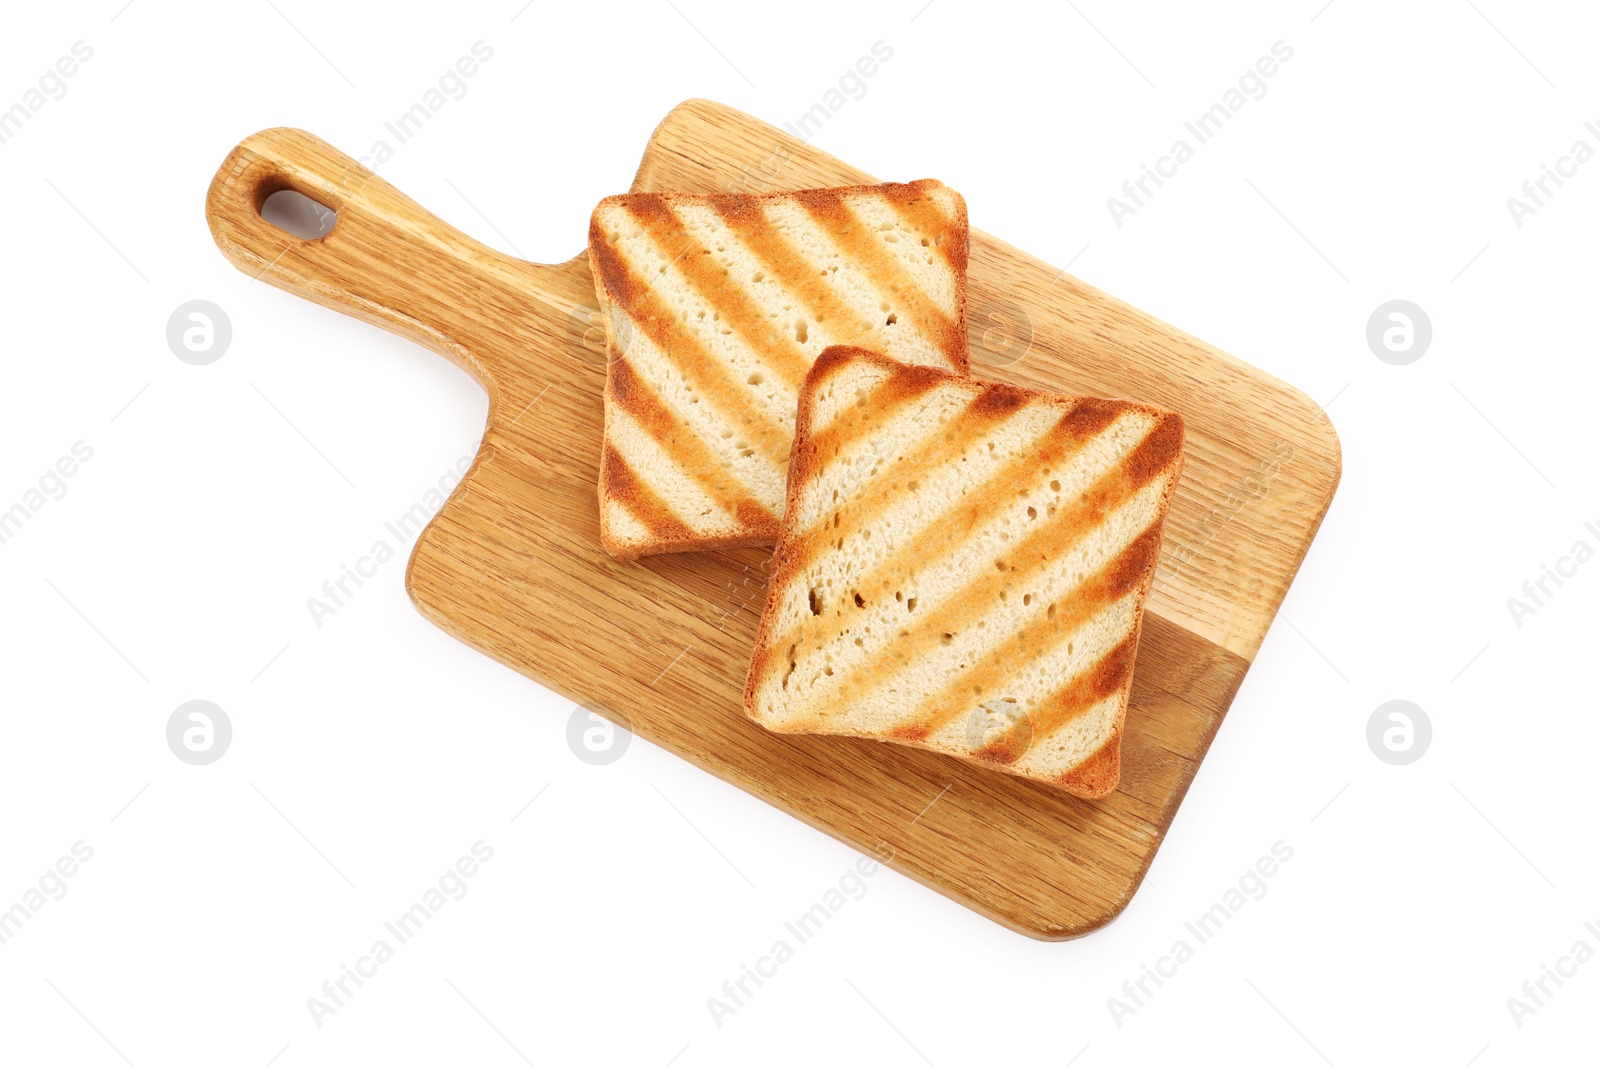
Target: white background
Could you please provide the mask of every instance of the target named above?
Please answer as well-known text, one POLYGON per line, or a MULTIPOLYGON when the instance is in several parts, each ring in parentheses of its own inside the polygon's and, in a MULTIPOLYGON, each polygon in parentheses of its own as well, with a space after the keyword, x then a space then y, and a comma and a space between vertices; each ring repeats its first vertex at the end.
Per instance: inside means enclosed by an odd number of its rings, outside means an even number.
POLYGON ((1227 1051, 1230 1062, 1503 1064, 1592 1060, 1600 962, 1585 965, 1518 1027, 1506 1002, 1600 921, 1595 834, 1597 561, 1517 627, 1505 602, 1596 525, 1594 259, 1600 162, 1588 164, 1518 229, 1505 202, 1600 119, 1592 9, 1495 1, 1180 4, 814 3, 783 14, 752 4, 660 0, 613 11, 558 3, 103 2, 9 7, 0 41, 0 108, 11 106, 79 39, 94 55, 0 152, 6 371, 0 394, 0 510, 13 505, 80 439, 94 455, 0 552, 3 739, 0 743, 0 909, 17 902, 80 839, 94 855, 0 952, 0 1062, 73 1064, 606 1063, 1164 1063, 1227 1051), (720 1028, 706 1005, 854 864, 856 853, 638 739, 609 767, 580 763, 565 741, 569 704, 435 630, 406 601, 399 557, 318 629, 305 603, 479 440, 487 403, 471 380, 435 355, 240 275, 215 250, 201 214, 204 189, 227 150, 258 128, 299 125, 359 155, 479 39, 494 57, 381 173, 421 203, 488 244, 547 262, 579 250, 592 204, 627 187, 650 129, 679 100, 707 95, 777 123, 798 118, 880 39, 894 54, 815 141, 882 178, 939 177, 966 194, 973 223, 1291 382, 1325 404, 1344 444, 1344 480, 1324 526, 1141 890, 1118 922, 1076 943, 1036 944, 886 870, 720 1028), (1294 57, 1143 209, 1116 227, 1105 203, 1281 39, 1294 57), (481 838, 495 853, 448 907, 318 1028, 307 1002, 481 838), (1280 839, 1294 855, 1212 941, 1119 1027, 1107 1005, 1280 839), (172 709, 195 697, 218 702, 234 723, 232 748, 207 768, 180 763, 164 740, 172 709), (1369 714, 1394 697, 1417 701, 1433 721, 1432 748, 1409 767, 1380 763, 1364 739, 1369 714), (1363 336, 1372 309, 1400 297, 1427 310, 1434 341, 1412 366, 1380 363, 1363 336), (167 316, 196 297, 226 309, 234 341, 214 365, 188 366, 166 347, 167 316))

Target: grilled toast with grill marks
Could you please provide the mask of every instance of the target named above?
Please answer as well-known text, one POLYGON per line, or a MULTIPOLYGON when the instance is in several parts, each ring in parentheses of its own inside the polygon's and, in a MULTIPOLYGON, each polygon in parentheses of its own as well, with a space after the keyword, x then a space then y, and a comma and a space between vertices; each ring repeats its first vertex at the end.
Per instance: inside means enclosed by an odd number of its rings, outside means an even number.
POLYGON ((935 180, 756 195, 627 194, 603 199, 592 216, 588 251, 609 345, 600 485, 600 533, 604 549, 621 559, 652 553, 773 544, 779 530, 799 388, 820 351, 832 344, 868 345, 906 363, 964 373, 967 367, 966 314, 967 217, 962 197, 935 180))
POLYGON ((1120 742, 1144 604, 1157 561, 1167 509, 1183 463, 1184 425, 1177 414, 1137 403, 1048 394, 897 363, 864 349, 835 347, 821 354, 802 389, 785 515, 745 695, 747 714, 774 731, 843 734, 912 744, 975 761, 1094 799, 1114 790, 1120 774, 1120 742))

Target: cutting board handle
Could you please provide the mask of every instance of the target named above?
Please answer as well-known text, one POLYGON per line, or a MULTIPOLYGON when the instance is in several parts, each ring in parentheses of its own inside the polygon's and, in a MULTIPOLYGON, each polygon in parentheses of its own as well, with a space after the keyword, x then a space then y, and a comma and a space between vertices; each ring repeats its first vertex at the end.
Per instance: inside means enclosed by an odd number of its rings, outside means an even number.
POLYGON ((570 313, 574 298, 554 279, 555 268, 508 257, 454 229, 410 200, 366 166, 305 131, 281 127, 256 133, 236 146, 221 165, 207 193, 206 214, 214 239, 225 256, 243 272, 289 292, 385 328, 432 348, 467 369, 495 395, 500 361, 507 357, 506 326, 533 316, 570 313), (294 190, 336 213, 334 227, 321 237, 305 240, 263 219, 261 209, 268 197, 282 190, 294 190))

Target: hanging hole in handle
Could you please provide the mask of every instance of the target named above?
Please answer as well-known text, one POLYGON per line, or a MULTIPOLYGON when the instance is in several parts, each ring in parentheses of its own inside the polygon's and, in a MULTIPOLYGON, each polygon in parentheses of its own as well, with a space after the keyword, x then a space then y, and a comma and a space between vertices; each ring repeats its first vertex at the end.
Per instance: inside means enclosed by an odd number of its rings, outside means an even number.
POLYGON ((262 218, 276 227, 302 239, 314 240, 325 236, 334 229, 338 213, 319 202, 293 189, 285 188, 272 193, 261 203, 260 212, 262 218))

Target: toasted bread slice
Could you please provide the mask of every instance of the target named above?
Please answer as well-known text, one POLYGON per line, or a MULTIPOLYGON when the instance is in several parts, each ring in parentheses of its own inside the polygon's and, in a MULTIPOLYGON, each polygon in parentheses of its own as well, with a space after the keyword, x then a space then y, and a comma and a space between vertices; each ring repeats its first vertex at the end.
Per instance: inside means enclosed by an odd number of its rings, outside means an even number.
POLYGON ((841 734, 901 742, 976 761, 1089 798, 1107 795, 1118 782, 1121 737, 1143 609, 1157 561, 1166 513, 1183 461, 1184 426, 1179 415, 1138 403, 1047 394, 896 363, 871 352, 839 346, 820 355, 801 392, 787 506, 745 695, 747 714, 774 731, 841 734))
POLYGON ((592 216, 588 249, 609 350, 599 495, 601 543, 614 556, 772 544, 779 532, 799 389, 818 353, 833 343, 868 345, 906 363, 965 373, 967 224, 964 199, 935 180, 760 195, 627 194, 603 199, 592 216))

